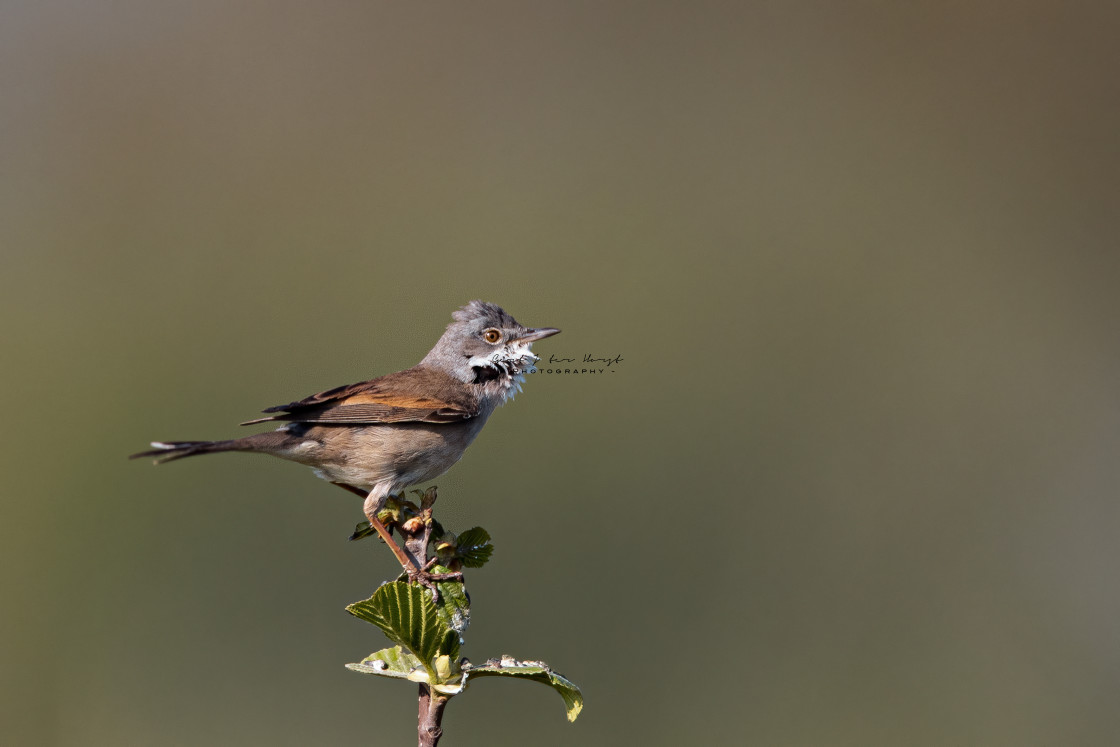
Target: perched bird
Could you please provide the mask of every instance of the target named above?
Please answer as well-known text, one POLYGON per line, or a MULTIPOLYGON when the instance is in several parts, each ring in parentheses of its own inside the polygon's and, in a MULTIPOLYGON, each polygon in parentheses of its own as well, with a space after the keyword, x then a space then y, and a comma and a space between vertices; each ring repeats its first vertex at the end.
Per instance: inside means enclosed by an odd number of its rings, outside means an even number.
POLYGON ((225 452, 246 452, 267 454, 310 466, 319 477, 365 497, 364 512, 372 527, 387 541, 411 577, 423 577, 424 572, 400 550, 376 516, 388 496, 441 475, 460 459, 495 409, 520 391, 526 371, 537 358, 529 349, 532 343, 560 332, 554 328, 525 328, 497 305, 475 300, 453 313, 453 321, 429 353, 414 367, 364 382, 331 389, 292 403, 263 410, 270 415, 241 424, 283 422, 278 429, 227 441, 152 442, 152 450, 134 454, 130 458, 153 457, 156 464, 195 455, 225 452))

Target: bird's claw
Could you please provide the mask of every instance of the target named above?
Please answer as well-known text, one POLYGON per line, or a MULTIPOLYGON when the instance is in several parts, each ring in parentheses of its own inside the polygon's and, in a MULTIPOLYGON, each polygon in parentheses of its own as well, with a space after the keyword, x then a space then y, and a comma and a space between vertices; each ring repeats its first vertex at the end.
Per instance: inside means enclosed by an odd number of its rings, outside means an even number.
POLYGON ((408 567, 406 572, 410 583, 419 584, 430 591, 434 602, 438 603, 439 599, 438 582, 445 581, 463 581, 463 572, 430 573, 429 569, 437 563, 437 558, 431 558, 422 568, 408 567))

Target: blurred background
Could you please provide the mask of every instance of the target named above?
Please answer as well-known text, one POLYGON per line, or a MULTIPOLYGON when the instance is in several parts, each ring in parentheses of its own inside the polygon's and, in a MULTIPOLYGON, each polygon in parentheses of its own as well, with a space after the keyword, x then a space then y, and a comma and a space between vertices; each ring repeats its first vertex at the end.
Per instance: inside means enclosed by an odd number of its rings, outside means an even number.
POLYGON ((292 463, 228 454, 159 467, 124 459, 153 440, 227 438, 262 408, 415 364, 468 299, 493 300, 526 324, 564 329, 536 352, 570 358, 622 356, 607 374, 533 376, 440 485, 437 515, 453 530, 481 524, 496 538, 492 564, 469 575, 475 618, 463 652, 477 662, 502 653, 546 660, 583 687, 587 708, 570 726, 558 695, 540 686, 487 679, 448 707, 446 744, 1114 745, 1120 688, 1120 475, 1117 6, 1111 3, 636 3, 74 2, 5 2, 0 11, 0 300, 5 408, 0 544, 0 741, 14 745, 215 745, 410 744, 415 738, 415 689, 343 669, 384 644, 379 632, 342 611, 396 572, 392 556, 373 542, 347 543, 360 503, 292 463))

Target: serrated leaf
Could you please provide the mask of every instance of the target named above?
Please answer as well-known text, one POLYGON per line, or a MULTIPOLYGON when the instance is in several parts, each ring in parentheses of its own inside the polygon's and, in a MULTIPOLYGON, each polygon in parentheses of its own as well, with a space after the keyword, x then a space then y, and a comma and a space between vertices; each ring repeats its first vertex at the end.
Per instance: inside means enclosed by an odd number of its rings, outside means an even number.
MULTIPOLYGON (((461 637, 469 625, 470 621, 470 601, 462 581, 449 580, 437 582, 437 588, 439 592, 439 602, 436 606, 441 619, 447 626, 461 637)), ((431 570, 431 574, 448 573, 450 569, 436 564, 431 570)))
POLYGON ((402 646, 420 660, 430 675, 434 675, 433 659, 440 654, 447 654, 453 659, 458 659, 459 645, 459 634, 444 623, 429 592, 420 585, 396 581, 383 584, 369 599, 349 605, 346 609, 354 616, 371 623, 380 628, 392 642, 402 646))
POLYGON ((486 530, 480 527, 475 527, 458 534, 457 553, 464 566, 474 568, 483 566, 489 559, 494 549, 490 536, 486 530))
POLYGON ((493 659, 480 666, 465 666, 464 670, 468 683, 471 678, 486 676, 506 676, 525 679, 551 686, 559 693, 564 701, 568 720, 572 722, 577 718, 583 707, 583 700, 581 691, 573 682, 553 671, 546 663, 535 661, 519 661, 504 655, 501 659, 493 659))
POLYGON ((346 664, 347 668, 358 672, 396 678, 407 678, 412 671, 418 669, 423 670, 423 663, 414 655, 397 645, 373 653, 358 663, 346 664))

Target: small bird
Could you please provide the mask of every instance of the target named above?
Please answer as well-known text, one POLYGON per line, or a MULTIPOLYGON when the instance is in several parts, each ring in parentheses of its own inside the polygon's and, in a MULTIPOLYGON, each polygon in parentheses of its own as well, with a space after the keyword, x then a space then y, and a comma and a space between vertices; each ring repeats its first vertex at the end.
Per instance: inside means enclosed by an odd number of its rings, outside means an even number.
POLYGON ((497 305, 474 300, 452 314, 453 321, 429 353, 414 367, 367 381, 331 389, 291 403, 263 410, 270 415, 243 423, 284 422, 275 430, 230 440, 151 443, 152 450, 134 454, 130 458, 153 457, 156 464, 196 455, 223 452, 246 452, 267 454, 310 466, 318 476, 365 498, 363 510, 372 527, 385 539, 411 577, 424 581, 425 569, 419 567, 396 544, 376 516, 388 496, 401 493, 405 488, 439 477, 460 459, 495 409, 521 390, 526 371, 537 358, 529 349, 532 343, 560 332, 554 328, 525 328, 497 305))

